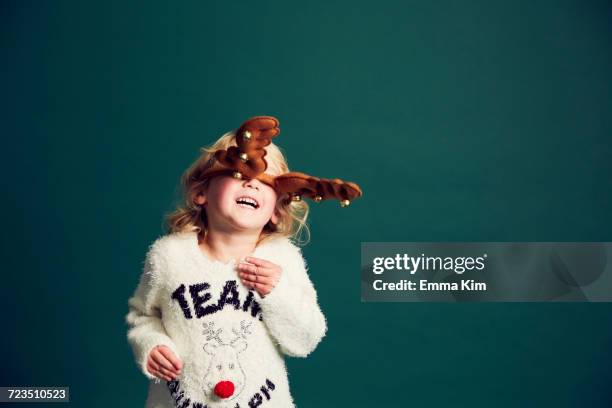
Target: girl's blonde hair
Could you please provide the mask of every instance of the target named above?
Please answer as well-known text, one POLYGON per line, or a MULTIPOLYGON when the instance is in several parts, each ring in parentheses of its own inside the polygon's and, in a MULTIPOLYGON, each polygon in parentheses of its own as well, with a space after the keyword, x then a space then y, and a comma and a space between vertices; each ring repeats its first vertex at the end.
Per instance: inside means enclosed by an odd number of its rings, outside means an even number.
MULTIPOLYGON (((214 151, 237 145, 234 132, 227 132, 210 147, 204 147, 200 149, 201 155, 181 176, 182 201, 175 210, 165 215, 166 229, 168 233, 196 231, 206 236, 208 223, 206 212, 194 201, 197 195, 207 189, 211 178, 200 176, 215 163, 214 151)), ((278 222, 275 226, 271 221, 264 226, 257 245, 265 241, 279 236, 291 238, 299 245, 304 245, 310 240, 310 231, 306 222, 309 211, 309 205, 304 200, 298 201, 292 201, 279 194, 276 204, 276 208, 280 215, 278 222), (301 233, 305 233, 307 237, 304 241, 300 241, 301 233)), ((266 153, 265 159, 268 164, 267 173, 278 175, 289 172, 287 161, 279 147, 272 143, 265 147, 266 153)))

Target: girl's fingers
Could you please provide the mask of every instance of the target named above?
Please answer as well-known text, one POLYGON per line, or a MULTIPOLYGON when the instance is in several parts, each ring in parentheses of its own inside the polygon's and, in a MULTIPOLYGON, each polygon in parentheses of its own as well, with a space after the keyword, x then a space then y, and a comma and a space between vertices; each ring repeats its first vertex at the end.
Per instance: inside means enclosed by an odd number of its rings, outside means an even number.
POLYGON ((248 282, 251 283, 259 283, 267 285, 271 285, 273 283, 273 279, 269 277, 241 272, 240 275, 243 280, 248 282))
POLYGON ((275 266, 271 268, 244 263, 239 263, 238 266, 239 271, 256 274, 260 276, 264 276, 271 277, 279 273, 280 268, 275 266))
POLYGON ((172 365, 165 357, 160 351, 160 347, 156 347, 151 353, 151 356, 154 361, 159 365, 165 368, 170 370, 172 369, 172 365))
POLYGON ((172 364, 174 371, 180 371, 182 368, 182 362, 170 349, 163 347, 161 347, 158 349, 163 356, 172 364))
POLYGON ((161 368, 161 370, 157 369, 155 365, 151 363, 149 363, 147 367, 148 372, 160 379, 168 381, 175 379, 176 375, 167 373, 167 370, 161 368))
POLYGON ((268 286, 260 283, 255 283, 254 285, 254 289, 256 289, 259 293, 263 295, 267 295, 269 293, 269 289, 268 286))
POLYGON ((178 373, 174 372, 172 372, 164 368, 160 368, 162 369, 158 370, 162 375, 172 379, 176 378, 178 375, 178 373))
POLYGON ((255 289, 264 296, 268 294, 274 287, 279 279, 280 267, 277 265, 264 259, 252 257, 246 257, 245 259, 248 263, 238 263, 239 274, 245 286, 255 289))
POLYGON ((273 263, 263 259, 254 257, 246 257, 245 260, 250 263, 254 264, 254 265, 266 268, 273 268, 277 267, 277 265, 273 263))
POLYGON ((180 374, 180 372, 177 372, 173 370, 169 370, 161 366, 155 362, 151 360, 149 360, 148 365, 148 370, 156 373, 160 373, 163 375, 171 376, 176 376, 180 374))
POLYGON ((251 273, 263 276, 268 276, 272 273, 271 272, 270 270, 264 267, 254 265, 245 263, 239 263, 238 267, 240 271, 245 272, 251 273))
POLYGON ((157 347, 159 348, 155 348, 151 353, 151 356, 154 362, 159 365, 159 366, 164 368, 170 372, 177 372, 181 370, 176 370, 173 365, 164 355, 160 350, 161 348, 157 347))
POLYGON ((172 378, 166 375, 161 374, 163 373, 158 373, 158 378, 159 378, 166 381, 172 381, 172 378))

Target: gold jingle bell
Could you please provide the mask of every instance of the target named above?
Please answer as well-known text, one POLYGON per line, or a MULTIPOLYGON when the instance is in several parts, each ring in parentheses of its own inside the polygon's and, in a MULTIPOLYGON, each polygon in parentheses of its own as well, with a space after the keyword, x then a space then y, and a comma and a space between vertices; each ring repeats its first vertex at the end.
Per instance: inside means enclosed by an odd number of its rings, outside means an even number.
POLYGON ((341 207, 345 207, 349 206, 350 202, 348 199, 345 199, 340 202, 341 207))
POLYGON ((322 201, 322 197, 323 196, 317 195, 314 197, 314 201, 318 203, 322 201))
POLYGON ((243 153, 245 152, 241 153, 240 153, 239 157, 241 161, 246 162, 248 161, 248 157, 247 153, 243 153))
POLYGON ((239 171, 234 171, 232 175, 235 179, 242 179, 242 173, 238 172, 239 171))
POLYGON ((251 132, 247 130, 248 131, 245 131, 243 135, 245 140, 250 140, 252 136, 251 132))
POLYGON ((293 194, 291 198, 291 200, 297 202, 301 201, 301 195, 297 194, 293 194))

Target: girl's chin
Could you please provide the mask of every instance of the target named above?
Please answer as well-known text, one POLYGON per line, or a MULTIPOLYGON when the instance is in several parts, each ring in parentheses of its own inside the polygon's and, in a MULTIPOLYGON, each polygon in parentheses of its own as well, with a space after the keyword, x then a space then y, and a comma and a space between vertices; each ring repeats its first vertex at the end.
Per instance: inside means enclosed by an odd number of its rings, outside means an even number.
POLYGON ((243 222, 239 220, 235 220, 234 225, 238 228, 236 229, 243 230, 247 229, 250 230, 260 230, 264 228, 265 224, 261 225, 253 220, 250 221, 252 222, 243 222))

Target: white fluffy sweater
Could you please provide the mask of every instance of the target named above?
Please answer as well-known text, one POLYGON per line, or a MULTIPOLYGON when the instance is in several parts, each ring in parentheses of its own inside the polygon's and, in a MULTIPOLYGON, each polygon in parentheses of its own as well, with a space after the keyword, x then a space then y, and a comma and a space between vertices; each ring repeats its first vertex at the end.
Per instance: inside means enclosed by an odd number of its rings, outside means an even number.
POLYGON ((257 292, 244 286, 236 271, 234 261, 224 263, 208 259, 199 247, 196 232, 170 234, 160 237, 149 248, 138 287, 129 301, 129 312, 126 317, 128 328, 127 337, 140 370, 150 380, 146 408, 208 407, 239 408, 288 408, 295 407, 291 394, 283 355, 305 357, 314 350, 326 333, 327 324, 318 304, 316 292, 308 275, 306 265, 300 249, 287 238, 279 238, 260 244, 251 255, 278 264, 283 270, 275 288, 263 299, 257 292), (146 370, 148 354, 157 345, 165 345, 184 361, 182 373, 174 382, 159 382, 146 370))

